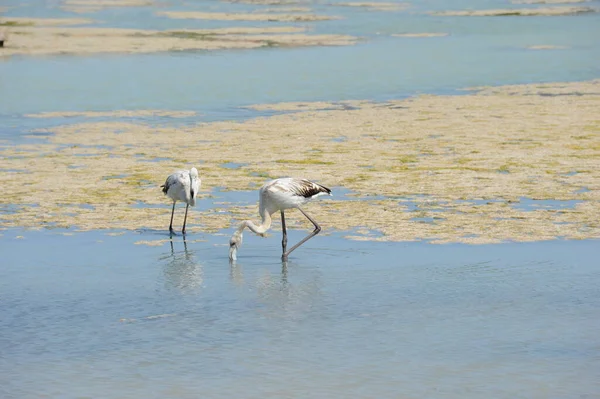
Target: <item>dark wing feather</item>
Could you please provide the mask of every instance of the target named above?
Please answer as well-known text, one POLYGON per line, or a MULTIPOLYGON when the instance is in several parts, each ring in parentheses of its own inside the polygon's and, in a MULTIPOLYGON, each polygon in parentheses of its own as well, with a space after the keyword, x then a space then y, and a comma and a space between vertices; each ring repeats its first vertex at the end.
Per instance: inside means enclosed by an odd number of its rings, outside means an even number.
POLYGON ((328 188, 316 183, 310 181, 305 179, 299 179, 293 181, 292 190, 295 194, 306 198, 310 198, 316 195, 321 193, 326 194, 331 194, 331 190, 328 188))
POLYGON ((164 184, 160 186, 162 188, 162 192, 166 195, 170 187, 177 183, 177 182, 180 177, 183 178, 183 172, 179 171, 168 176, 164 184))

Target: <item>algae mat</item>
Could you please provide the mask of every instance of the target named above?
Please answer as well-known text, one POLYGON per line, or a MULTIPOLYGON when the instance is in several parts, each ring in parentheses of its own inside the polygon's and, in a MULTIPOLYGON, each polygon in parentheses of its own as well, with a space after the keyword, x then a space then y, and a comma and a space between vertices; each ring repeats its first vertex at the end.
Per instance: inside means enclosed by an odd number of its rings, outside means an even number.
MULTIPOLYGON (((103 122, 68 124, 50 130, 44 142, 3 147, 0 152, 4 194, 0 200, 2 226, 34 228, 71 227, 79 229, 167 229, 171 205, 158 188, 171 171, 196 165, 202 178, 202 202, 217 186, 232 190, 255 190, 268 178, 284 176, 307 177, 334 189, 334 197, 310 204, 309 209, 327 230, 351 231, 349 238, 365 240, 422 240, 476 243, 541 240, 558 238, 579 239, 600 238, 600 81, 480 88, 461 96, 421 96, 404 100, 379 103, 352 101, 337 103, 296 103, 260 105, 255 108, 280 110, 282 114, 239 122, 200 123, 183 127, 161 127, 109 117, 103 122), (352 194, 339 195, 341 186, 352 194)), ((188 221, 190 231, 216 232, 246 218, 256 218, 257 206, 216 202, 205 211, 194 211, 188 221)), ((306 227, 295 212, 290 212, 290 223, 302 223, 306 227)))
POLYGON ((95 21, 87 19, 51 19, 29 18, 11 18, 1 23, 9 29, 5 34, 8 38, 0 53, 0 57, 23 55, 89 54, 98 53, 147 53, 177 51, 209 51, 229 49, 254 49, 266 47, 340 46, 355 45, 359 38, 347 35, 329 34, 314 34, 304 33, 308 28, 299 26, 247 27, 235 27, 191 30, 189 29, 164 31, 81 26, 72 28, 71 25, 86 25, 95 21))

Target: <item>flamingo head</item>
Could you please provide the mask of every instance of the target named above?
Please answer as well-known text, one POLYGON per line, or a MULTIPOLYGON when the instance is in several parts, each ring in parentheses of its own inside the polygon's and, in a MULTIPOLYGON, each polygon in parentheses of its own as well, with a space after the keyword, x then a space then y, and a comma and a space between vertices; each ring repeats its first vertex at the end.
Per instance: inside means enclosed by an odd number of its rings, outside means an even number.
POLYGON ((238 248, 242 245, 243 237, 243 232, 241 231, 236 231, 232 236, 230 240, 230 244, 229 259, 232 260, 236 260, 237 258, 237 252, 238 248))

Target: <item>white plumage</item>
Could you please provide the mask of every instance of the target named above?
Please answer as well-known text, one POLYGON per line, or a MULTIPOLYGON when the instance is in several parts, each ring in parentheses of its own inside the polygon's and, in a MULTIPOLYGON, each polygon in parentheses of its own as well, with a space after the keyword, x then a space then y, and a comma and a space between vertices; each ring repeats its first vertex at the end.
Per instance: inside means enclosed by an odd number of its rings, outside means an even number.
POLYGON ((161 186, 163 193, 173 200, 173 205, 170 225, 169 228, 170 232, 173 233, 173 216, 176 202, 181 201, 186 203, 186 211, 182 230, 182 234, 187 233, 185 228, 189 206, 195 206, 196 202, 196 197, 201 185, 201 180, 195 167, 192 167, 189 171, 185 170, 178 171, 168 176, 164 185, 161 186))
POLYGON ((236 260, 237 256, 237 250, 241 246, 243 239, 243 230, 247 227, 257 235, 264 236, 266 231, 270 229, 272 222, 271 215, 279 210, 281 215, 283 239, 282 240, 282 259, 287 260, 288 255, 302 244, 320 232, 321 228, 316 221, 300 208, 300 206, 315 198, 324 195, 331 195, 331 189, 308 180, 296 178, 279 178, 266 183, 259 189, 259 213, 262 220, 260 225, 255 224, 249 220, 243 221, 230 239, 230 260, 236 260), (289 250, 287 252, 287 232, 285 224, 284 210, 297 208, 312 222, 315 227, 314 231, 289 250))

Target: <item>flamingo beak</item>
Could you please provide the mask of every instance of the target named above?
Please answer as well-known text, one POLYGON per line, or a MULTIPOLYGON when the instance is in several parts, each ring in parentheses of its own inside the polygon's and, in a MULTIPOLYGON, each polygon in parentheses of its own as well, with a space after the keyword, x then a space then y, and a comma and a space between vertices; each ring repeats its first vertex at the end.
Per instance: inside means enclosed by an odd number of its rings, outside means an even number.
POLYGON ((229 259, 232 260, 237 260, 237 246, 232 244, 231 246, 230 244, 230 248, 229 259))

